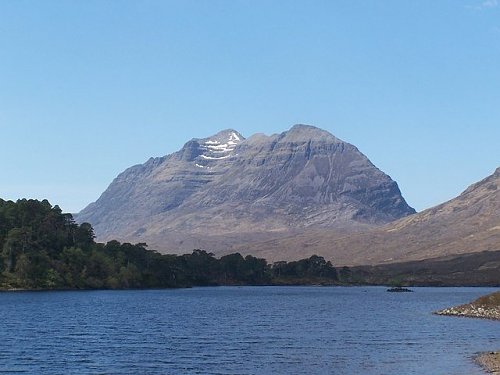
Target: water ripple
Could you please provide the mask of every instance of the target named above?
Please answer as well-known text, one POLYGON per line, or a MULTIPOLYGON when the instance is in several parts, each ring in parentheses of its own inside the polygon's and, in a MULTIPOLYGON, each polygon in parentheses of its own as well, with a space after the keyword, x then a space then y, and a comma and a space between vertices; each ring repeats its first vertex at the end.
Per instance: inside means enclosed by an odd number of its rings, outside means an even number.
POLYGON ((0 373, 59 374, 345 374, 445 374, 466 375, 482 373, 468 358, 478 351, 495 349, 499 346, 498 322, 433 316, 429 312, 445 307, 466 302, 490 291, 486 288, 419 288, 416 293, 400 295, 385 292, 383 288, 259 287, 239 288, 199 288, 180 290, 67 292, 25 293, 0 293, 0 373))

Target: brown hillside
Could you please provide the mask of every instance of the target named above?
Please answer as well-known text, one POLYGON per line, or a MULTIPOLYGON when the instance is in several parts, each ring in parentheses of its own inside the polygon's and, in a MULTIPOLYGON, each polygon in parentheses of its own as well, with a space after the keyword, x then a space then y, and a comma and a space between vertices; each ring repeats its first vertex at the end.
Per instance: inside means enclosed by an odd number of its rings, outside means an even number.
POLYGON ((280 239, 259 242, 241 247, 242 251, 266 258, 270 260, 303 258, 312 254, 317 254, 333 260, 336 264, 355 265, 418 260, 449 255, 500 249, 500 167, 493 174, 470 187, 457 197, 445 203, 419 213, 398 220, 382 227, 357 233, 345 233, 330 230, 320 230, 310 231, 280 239))

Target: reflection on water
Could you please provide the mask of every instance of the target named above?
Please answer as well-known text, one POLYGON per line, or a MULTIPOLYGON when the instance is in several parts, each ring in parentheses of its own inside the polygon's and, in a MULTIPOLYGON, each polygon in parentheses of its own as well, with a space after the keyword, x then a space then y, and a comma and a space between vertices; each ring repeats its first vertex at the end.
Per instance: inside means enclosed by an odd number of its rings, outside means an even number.
POLYGON ((469 301, 493 290, 486 288, 415 288, 416 293, 386 293, 385 288, 297 287, 220 287, 176 290, 0 293, 0 373, 61 374, 286 374, 482 374, 469 359, 475 352, 500 348, 500 324, 492 321, 436 316, 430 313, 435 310, 469 301))

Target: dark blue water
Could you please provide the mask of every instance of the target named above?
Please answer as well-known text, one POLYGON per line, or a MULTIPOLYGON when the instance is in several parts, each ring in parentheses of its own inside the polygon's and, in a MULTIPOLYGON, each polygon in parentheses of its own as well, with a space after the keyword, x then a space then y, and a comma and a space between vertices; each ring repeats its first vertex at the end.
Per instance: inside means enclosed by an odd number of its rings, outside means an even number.
POLYGON ((477 351, 500 349, 500 323, 493 321, 434 316, 431 312, 438 309, 467 302, 493 290, 486 288, 415 288, 416 293, 386 293, 385 288, 295 287, 223 287, 174 290, 65 292, 30 292, 0 293, 0 373, 59 374, 387 374, 482 374, 469 358, 477 351))

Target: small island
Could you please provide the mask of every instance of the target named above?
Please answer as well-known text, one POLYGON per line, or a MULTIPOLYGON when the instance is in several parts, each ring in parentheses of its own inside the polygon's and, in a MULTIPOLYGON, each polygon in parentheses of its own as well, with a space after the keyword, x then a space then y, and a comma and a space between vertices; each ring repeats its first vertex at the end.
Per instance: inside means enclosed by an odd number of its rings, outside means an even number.
POLYGON ((388 289, 387 288, 387 292, 397 292, 395 293, 404 292, 413 292, 412 290, 404 287, 398 286, 396 287, 392 287, 388 289))

